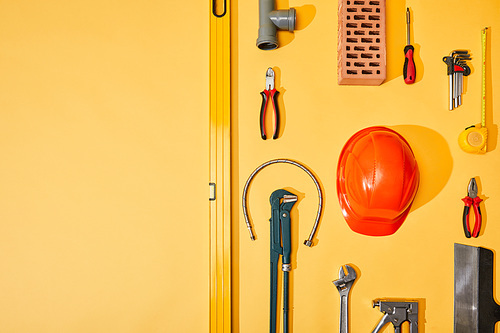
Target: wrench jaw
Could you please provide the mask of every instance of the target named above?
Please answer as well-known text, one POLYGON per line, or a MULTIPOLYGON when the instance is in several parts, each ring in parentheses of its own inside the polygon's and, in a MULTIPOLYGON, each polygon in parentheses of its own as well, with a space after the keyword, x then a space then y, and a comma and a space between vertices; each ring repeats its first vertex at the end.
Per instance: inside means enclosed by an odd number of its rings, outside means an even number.
POLYGON ((339 270, 339 279, 346 279, 346 281, 354 281, 357 277, 356 270, 355 272, 354 268, 349 265, 345 265, 345 268, 343 265, 339 270), (347 271, 347 275, 346 273, 347 271))
POLYGON ((345 293, 346 290, 348 293, 352 285, 357 277, 356 271, 349 265, 345 265, 345 269, 344 271, 344 266, 341 266, 339 270, 339 279, 338 279, 332 282, 337 288, 339 291, 339 293, 345 293))

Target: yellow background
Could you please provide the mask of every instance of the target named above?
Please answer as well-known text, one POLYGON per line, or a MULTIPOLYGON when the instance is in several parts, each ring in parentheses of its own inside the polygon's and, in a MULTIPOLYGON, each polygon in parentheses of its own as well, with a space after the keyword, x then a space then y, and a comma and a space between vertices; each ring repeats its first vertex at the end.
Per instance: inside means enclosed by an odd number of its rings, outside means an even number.
MULTIPOLYGON (((341 264, 355 264, 359 277, 351 292, 351 331, 370 332, 382 314, 371 307, 371 300, 380 297, 414 298, 421 300, 420 332, 452 332, 453 322, 453 242, 458 242, 495 249, 500 233, 495 223, 500 213, 495 93, 499 91, 498 78, 500 5, 497 1, 387 1, 387 42, 388 80, 379 87, 341 87, 336 84, 337 1, 298 2, 278 1, 278 8, 297 7, 299 31, 279 33, 281 48, 267 52, 257 50, 258 4, 257 0, 233 3, 233 254, 234 332, 264 332, 268 330, 268 243, 269 195, 277 188, 288 188, 301 196, 293 211, 292 327, 294 332, 330 332, 338 330, 339 295, 332 283, 341 264), (413 208, 402 228, 393 236, 376 238, 354 234, 343 220, 337 201, 335 183, 336 164, 343 144, 357 130, 374 125, 388 125, 408 138, 420 165, 422 180, 413 208), (307 248, 301 244, 310 231, 317 207, 315 187, 305 173, 289 165, 275 165, 259 173, 249 192, 249 209, 259 240, 251 242, 243 222, 240 204, 242 187, 251 171, 263 162, 278 157, 292 158, 305 164, 317 174, 325 190, 325 209, 315 247, 307 248), (484 157, 467 154, 458 149, 457 136, 464 127, 480 122, 481 47, 480 29, 490 26, 488 45, 488 107, 489 151, 484 157), (279 140, 262 142, 259 135, 258 112, 267 66, 276 70, 283 127, 279 140), (453 112, 447 111, 448 87, 442 57, 458 47, 471 50, 473 57, 462 106, 453 112), (462 201, 469 178, 478 176, 485 228, 478 239, 465 240, 461 227, 462 201), (411 86, 404 85, 401 75, 405 37, 404 7, 412 9, 412 41, 416 49, 417 82, 411 86)), ((208 39, 209 2, 153 1, 0 1, 0 146, 2 150, 0 189, 0 332, 208 332, 209 281, 208 176, 208 39)))
MULTIPOLYGON (((269 195, 276 189, 285 188, 299 194, 300 199, 292 211, 293 276, 292 281, 293 332, 339 332, 339 294, 333 283, 342 264, 352 264, 358 269, 358 278, 351 290, 350 324, 352 333, 371 332, 383 314, 370 306, 373 299, 390 297, 420 300, 420 332, 453 332, 453 243, 458 242, 497 250, 500 237, 500 210, 499 206, 500 192, 498 134, 498 108, 500 45, 500 1, 407 1, 387 0, 387 81, 378 87, 337 86, 337 1, 278 1, 278 8, 297 7, 298 32, 280 32, 281 47, 275 51, 261 52, 256 46, 258 1, 240 1, 238 6, 236 75, 233 87, 238 93, 236 100, 235 166, 238 194, 235 200, 239 200, 246 178, 261 163, 274 158, 290 158, 303 163, 316 173, 325 189, 325 208, 315 246, 311 248, 302 245, 311 230, 317 207, 317 196, 314 184, 302 170, 290 165, 273 165, 260 172, 252 183, 249 194, 249 208, 258 238, 254 243, 250 239, 238 204, 236 271, 236 325, 241 332, 268 332, 269 219, 270 215, 269 195), (402 227, 394 235, 379 238, 360 235, 350 230, 341 213, 336 192, 336 167, 341 149, 350 136, 359 130, 374 125, 384 125, 396 130, 408 140, 414 151, 421 171, 421 183, 411 212, 402 227), (489 152, 483 156, 467 154, 457 146, 458 134, 466 127, 481 122, 481 29, 488 26, 487 124, 489 131, 489 152), (276 85, 280 93, 279 102, 284 121, 281 136, 277 141, 260 140, 258 124, 259 93, 264 88, 265 70, 272 66, 278 75, 276 85), (448 79, 442 58, 455 49, 468 49, 472 54, 472 74, 466 79, 463 105, 454 111, 448 111, 448 79), (483 231, 478 239, 468 240, 463 235, 461 221, 464 197, 470 177, 478 178, 484 219, 483 231), (407 86, 402 79, 403 51, 406 41, 405 12, 408 5, 412 14, 411 39, 416 51, 417 83, 407 86)), ((390 324, 383 332, 394 332, 390 324)))
POLYGON ((181 1, 101 1, 18 0, 0 2, 0 148, 0 333, 161 332, 203 332, 208 330, 209 283, 208 174, 208 18, 208 1, 197 1, 188 7, 181 1))

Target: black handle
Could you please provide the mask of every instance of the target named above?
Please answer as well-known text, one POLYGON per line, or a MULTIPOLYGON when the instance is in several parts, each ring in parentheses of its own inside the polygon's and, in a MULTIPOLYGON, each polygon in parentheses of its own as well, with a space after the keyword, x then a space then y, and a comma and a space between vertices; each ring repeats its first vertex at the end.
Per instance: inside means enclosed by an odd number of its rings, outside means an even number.
POLYGON ((260 112, 260 128, 261 136, 263 140, 266 140, 265 123, 264 124, 265 119, 265 115, 267 102, 268 96, 265 91, 260 92, 260 93, 262 97, 262 102, 260 112))
POLYGON ((463 217, 463 227, 466 238, 471 238, 471 236, 469 224, 469 215, 470 207, 468 206, 464 206, 463 217))
POLYGON ((275 115, 275 123, 273 139, 277 139, 279 135, 280 117, 278 105, 277 100, 279 93, 276 89, 271 95, 271 98, 275 115))
POLYGON ((411 45, 406 45, 404 49, 405 59, 403 71, 403 76, 405 83, 409 84, 414 83, 416 75, 416 70, 414 60, 414 47, 411 45))
POLYGON ((276 333, 277 329, 276 324, 277 326, 277 300, 278 290, 277 292, 278 284, 278 261, 279 255, 276 253, 271 253, 270 274, 270 329, 270 333, 276 333), (273 257, 274 254, 274 259, 273 257))

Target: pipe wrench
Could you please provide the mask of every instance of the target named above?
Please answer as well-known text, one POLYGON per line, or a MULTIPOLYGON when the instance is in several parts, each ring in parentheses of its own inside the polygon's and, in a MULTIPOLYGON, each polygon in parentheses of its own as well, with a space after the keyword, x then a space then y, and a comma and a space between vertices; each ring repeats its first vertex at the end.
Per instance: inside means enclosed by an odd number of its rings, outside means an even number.
POLYGON ((270 229, 270 323, 270 333, 275 333, 277 328, 277 307, 278 267, 279 257, 282 256, 283 286, 283 333, 288 333, 289 321, 288 315, 289 309, 289 273, 291 270, 291 262, 290 258, 291 252, 291 228, 290 211, 297 200, 297 196, 290 192, 282 189, 273 192, 270 197, 271 210, 270 229))
POLYGON ((391 323, 393 324, 395 333, 401 333, 401 326, 403 322, 408 321, 410 324, 410 333, 418 333, 418 302, 414 301, 400 301, 382 300, 378 299, 373 301, 373 307, 379 307, 379 309, 384 315, 372 333, 378 333, 386 324, 391 323))

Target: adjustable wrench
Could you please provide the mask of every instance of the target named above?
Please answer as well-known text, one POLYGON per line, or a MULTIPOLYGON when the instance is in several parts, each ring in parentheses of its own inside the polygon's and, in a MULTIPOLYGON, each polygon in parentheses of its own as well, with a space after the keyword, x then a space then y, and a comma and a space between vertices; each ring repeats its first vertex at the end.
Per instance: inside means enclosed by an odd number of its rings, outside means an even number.
POLYGON ((340 333, 349 333, 348 324, 348 299, 350 290, 357 276, 355 271, 350 265, 344 265, 347 272, 347 276, 343 266, 340 267, 339 274, 339 279, 332 282, 337 288, 339 292, 340 296, 340 306, 341 304, 340 313, 340 333))

